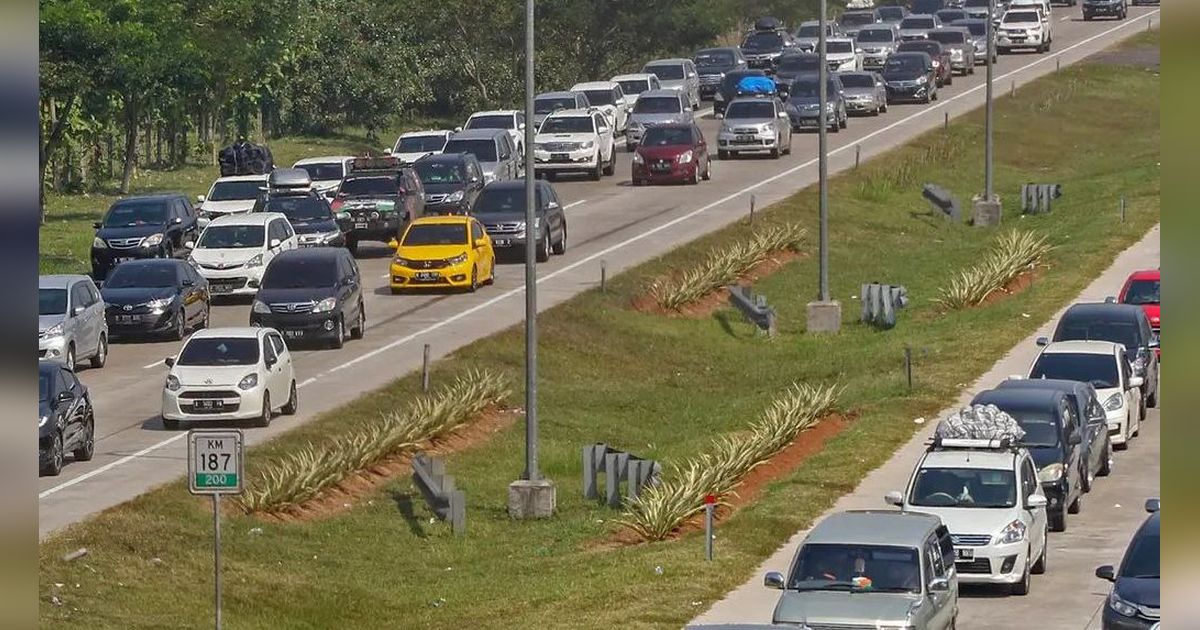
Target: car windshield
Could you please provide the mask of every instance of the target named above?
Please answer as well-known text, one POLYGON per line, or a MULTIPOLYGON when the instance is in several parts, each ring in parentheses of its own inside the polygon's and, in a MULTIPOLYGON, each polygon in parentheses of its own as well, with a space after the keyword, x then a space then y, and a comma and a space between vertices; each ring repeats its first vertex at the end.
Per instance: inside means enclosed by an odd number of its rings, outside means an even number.
POLYGON ((461 183, 466 179, 463 165, 456 163, 419 161, 413 166, 423 184, 446 184, 461 183))
POLYGON ((261 282, 261 287, 269 289, 324 288, 335 286, 337 279, 337 264, 335 260, 323 257, 309 259, 299 258, 275 260, 267 267, 261 282))
POLYGON ((659 80, 679 80, 684 78, 684 67, 680 64, 654 64, 645 66, 644 72, 656 75, 659 80))
POLYGON ((1125 303, 1138 305, 1153 304, 1160 304, 1160 280, 1135 280, 1130 283, 1122 302, 1125 303))
POLYGON ((492 128, 499 129, 515 129, 515 123, 513 115, 480 115, 478 116, 472 116, 465 125, 465 129, 488 129, 492 128))
POLYGON ((898 6, 882 6, 877 9, 882 19, 889 20, 901 20, 906 14, 905 8, 898 6))
POLYGON ((307 196, 270 198, 264 205, 263 211, 283 213, 292 223, 328 220, 334 218, 328 202, 318 197, 307 196))
MULTIPOLYGON (((546 114, 561 109, 571 109, 576 107, 576 97, 544 97, 535 100, 534 107, 535 114, 546 114)), ((630 90, 626 89, 627 93, 630 90)))
POLYGON ((992 0, 965 0, 963 6, 973 8, 984 8, 989 7, 992 0))
POLYGON ((826 41, 826 49, 827 53, 843 54, 854 52, 854 46, 851 41, 843 40, 837 41, 826 41))
POLYGON ((43 370, 39 370, 39 402, 44 402, 50 400, 50 391, 53 377, 53 373, 51 371, 43 370))
POLYGON ((693 142, 692 132, 689 128, 675 127, 650 127, 646 132, 641 143, 645 146, 690 146, 693 142))
POLYGON ((253 200, 258 198, 266 184, 265 179, 260 181, 256 180, 246 181, 228 181, 215 183, 206 199, 210 201, 253 200))
POLYGON ((606 89, 599 89, 597 90, 587 90, 583 92, 587 97, 590 104, 595 106, 608 105, 614 104, 615 98, 612 90, 606 89))
POLYGON ((265 241, 265 229, 263 225, 209 225, 202 234, 197 244, 197 249, 254 248, 261 248, 265 241))
POLYGON ((894 41, 894 32, 890 29, 873 28, 860 30, 857 35, 856 40, 860 43, 889 43, 894 41))
POLYGON ((923 17, 908 17, 903 20, 899 26, 903 29, 932 29, 936 26, 933 18, 923 17))
POLYGON ((393 196, 398 194, 397 175, 387 176, 353 177, 345 180, 339 188, 339 194, 350 196, 361 196, 378 195, 393 196))
POLYGON ((340 162, 332 162, 330 163, 312 163, 299 165, 298 167, 306 171, 311 181, 332 180, 341 180, 344 176, 344 165, 340 162))
POLYGON ((156 201, 154 202, 125 202, 116 204, 110 208, 103 223, 103 227, 130 227, 148 225, 160 225, 165 223, 168 213, 168 205, 164 202, 156 201))
POLYGON ((900 45, 900 52, 924 52, 930 55, 931 59, 939 56, 941 51, 941 44, 930 41, 919 41, 917 42, 906 42, 900 45))
POLYGON ((933 14, 945 8, 944 0, 914 0, 912 4, 912 13, 929 14, 933 14))
POLYGON ((521 213, 525 213, 525 194, 524 187, 507 187, 500 188, 492 186, 484 189, 477 199, 471 214, 521 213))
POLYGON ((961 24, 961 25, 968 29, 970 34, 975 37, 985 37, 987 26, 985 22, 972 22, 961 24))
POLYGON ((60 315, 66 313, 67 305, 68 290, 59 288, 39 288, 39 315, 60 315))
POLYGON ((858 26, 875 23, 875 19, 874 15, 870 13, 865 13, 849 12, 843 14, 839 20, 839 23, 843 25, 858 26))
POLYGON ((646 79, 635 79, 633 80, 624 80, 617 82, 621 87, 623 92, 627 95, 635 94, 639 94, 649 89, 649 81, 646 79))
POLYGON ((735 57, 733 53, 728 51, 703 51, 696 54, 693 60, 697 66, 728 66, 735 64, 735 57))
POLYGON ((254 365, 258 363, 259 355, 259 341, 252 337, 237 337, 227 338, 207 337, 199 338, 193 337, 186 344, 180 354, 176 364, 183 366, 211 366, 254 365))
POLYGON ((750 34, 746 37, 741 46, 743 49, 760 50, 767 50, 781 48, 784 43, 783 36, 777 32, 759 32, 750 34))
POLYGON ((470 153, 474 155, 479 162, 497 162, 496 144, 494 140, 488 139, 469 140, 465 139, 451 139, 445 146, 444 153, 450 154, 463 153, 470 153))
POLYGON ((651 114, 674 114, 683 112, 680 99, 675 97, 655 97, 647 98, 643 97, 638 99, 633 110, 634 113, 651 114))
POLYGON ((465 245, 468 241, 468 231, 465 223, 427 223, 411 225, 403 239, 402 246, 459 245, 465 245))
POLYGON ((944 44, 962 44, 966 42, 966 37, 964 33, 960 31, 945 31, 939 32, 935 31, 928 34, 929 39, 944 44))
POLYGON ((739 119, 769 119, 774 118, 775 112, 773 104, 768 101, 738 101, 730 104, 727 108, 725 116, 726 120, 739 119))
POLYGON ((1136 536, 1122 564, 1120 577, 1137 578, 1160 578, 1160 534, 1147 532, 1136 536))
POLYGON ((1016 11, 1007 13, 1002 17, 1002 22, 1006 24, 1017 23, 1029 23, 1038 22, 1039 18, 1037 13, 1033 11, 1016 11))
POLYGON ((395 153, 422 153, 437 152, 442 150, 446 143, 447 137, 444 135, 421 135, 415 136, 400 137, 395 147, 395 153))
POLYGON ((1059 445, 1059 426, 1055 417, 1048 413, 1041 411, 1017 410, 1004 410, 1016 420, 1018 424, 1025 432, 1022 442, 1027 447, 1055 447, 1059 445))
POLYGON ((1074 353, 1054 353, 1042 353, 1031 370, 1030 379, 1059 379, 1089 383, 1097 389, 1106 389, 1118 387, 1120 383, 1117 360, 1113 356, 1102 354, 1074 353))
MULTIPOLYGON (((789 99, 810 98, 815 98, 819 97, 819 82, 816 77, 805 77, 794 82, 789 89, 789 99)), ((828 96, 836 94, 836 87, 832 80, 828 80, 826 90, 828 96)))
POLYGON ((916 56, 897 56, 895 55, 888 58, 884 70, 885 73, 908 73, 921 72, 924 68, 924 63, 922 59, 916 56))
POLYGON ((1013 470, 964 468, 922 468, 917 474, 909 499, 910 505, 928 507, 1007 508, 1016 505, 1016 492, 1015 475, 1013 470))
POLYGON ((820 32, 819 25, 815 24, 808 25, 804 25, 800 26, 796 33, 796 37, 801 38, 810 38, 815 39, 819 37, 820 32))
POLYGON ((1061 323, 1053 341, 1083 340, 1106 341, 1123 344, 1128 349, 1139 347, 1137 322, 1129 321, 1113 321, 1095 320, 1087 321, 1069 320, 1061 323))
POLYGON ((585 134, 594 133, 593 122, 591 116, 553 116, 546 119, 539 130, 539 134, 573 134, 580 133, 585 134))
POLYGON ((827 544, 809 543, 802 546, 788 585, 790 589, 802 590, 863 591, 913 593, 921 592, 919 556, 915 548, 896 546, 845 544, 827 544))
POLYGON ((787 55, 781 58, 778 63, 778 69, 787 72, 819 71, 820 58, 819 55, 800 54, 801 55, 787 55))
POLYGON ((174 287, 178 286, 178 272, 173 264, 153 263, 146 263, 134 264, 126 263, 117 266, 109 275, 104 284, 104 289, 135 288, 153 288, 174 287))
POLYGON ((845 88, 870 88, 875 86, 875 79, 871 75, 865 74, 858 74, 849 73, 840 75, 842 83, 845 88))

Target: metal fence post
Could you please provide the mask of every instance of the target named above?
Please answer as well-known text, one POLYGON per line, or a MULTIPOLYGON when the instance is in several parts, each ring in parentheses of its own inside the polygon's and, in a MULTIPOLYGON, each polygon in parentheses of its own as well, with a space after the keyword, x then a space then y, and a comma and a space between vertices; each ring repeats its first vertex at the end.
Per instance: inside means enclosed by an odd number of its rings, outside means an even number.
POLYGON ((749 221, 752 225, 754 219, 756 200, 756 195, 752 194, 750 197, 749 216, 749 221))
POLYGON ((855 169, 858 169, 860 165, 861 151, 861 145, 857 144, 855 146, 855 169))
POLYGON ((911 347, 906 344, 904 348, 904 364, 908 389, 911 391, 913 386, 912 373, 912 354, 911 347))
POLYGON ((430 344, 426 343, 423 347, 422 381, 422 392, 428 392, 430 387, 430 344))
POLYGON ((601 292, 606 292, 606 262, 602 259, 600 262, 600 286, 601 292))
POLYGON ((1125 223, 1126 213, 1126 200, 1124 196, 1121 196, 1119 204, 1120 212, 1120 219, 1121 223, 1125 223))
POLYGON ((1015 97, 1015 79, 1011 81, 1010 90, 1010 97, 1015 97))
POLYGON ((947 110, 945 113, 944 111, 944 130, 948 132, 949 120, 949 115, 947 110))
POLYGON ((710 494, 705 496, 705 546, 706 560, 711 561, 713 558, 713 534, 715 497, 710 494))

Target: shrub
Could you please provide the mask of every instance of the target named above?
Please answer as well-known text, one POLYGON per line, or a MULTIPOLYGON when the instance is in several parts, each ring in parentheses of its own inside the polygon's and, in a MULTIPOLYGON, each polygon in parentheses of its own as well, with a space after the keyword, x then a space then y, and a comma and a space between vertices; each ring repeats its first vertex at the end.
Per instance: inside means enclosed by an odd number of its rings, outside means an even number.
POLYGON ((1001 236, 989 252, 975 265, 958 273, 935 301, 949 309, 959 309, 980 304, 995 291, 1001 289, 1024 272, 1033 268, 1052 247, 1044 235, 1014 230, 1001 236))

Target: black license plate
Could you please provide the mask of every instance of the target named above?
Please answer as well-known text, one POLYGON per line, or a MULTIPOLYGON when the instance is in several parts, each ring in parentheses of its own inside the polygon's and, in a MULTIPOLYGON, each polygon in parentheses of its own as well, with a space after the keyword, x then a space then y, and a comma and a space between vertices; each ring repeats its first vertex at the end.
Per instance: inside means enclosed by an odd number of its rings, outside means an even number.
POLYGON ((115 322, 118 324, 132 324, 140 322, 140 316, 136 315, 117 315, 115 318, 115 322))
POLYGON ((957 559, 963 561, 974 561, 974 549, 968 548, 956 548, 955 550, 957 559))
POLYGON ((291 339, 299 339, 305 337, 305 330, 300 330, 288 329, 283 331, 285 337, 291 339))
POLYGON ((569 155, 564 153, 553 153, 550 158, 552 162, 566 162, 570 161, 569 155))
POLYGON ((735 141, 741 143, 746 143, 757 142, 756 136, 750 135, 738 135, 735 137, 735 141))
POLYGON ((369 223, 367 222, 355 222, 354 225, 354 229, 369 229, 369 223))
POLYGON ((496 247, 509 247, 512 243, 511 239, 501 238, 493 239, 493 245, 496 247))
POLYGON ((440 279, 441 275, 436 272, 417 272, 413 275, 417 281, 423 282, 427 282, 436 281, 440 279))
POLYGON ((224 401, 219 399, 198 399, 193 402, 193 407, 197 410, 214 411, 224 409, 224 401))

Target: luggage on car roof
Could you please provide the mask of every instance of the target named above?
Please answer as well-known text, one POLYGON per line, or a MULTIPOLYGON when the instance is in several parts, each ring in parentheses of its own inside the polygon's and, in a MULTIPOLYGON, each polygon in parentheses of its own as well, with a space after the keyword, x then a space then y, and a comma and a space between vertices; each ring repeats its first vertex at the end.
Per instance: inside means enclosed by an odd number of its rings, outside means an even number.
POLYGON ((221 176, 250 175, 258 175, 270 173, 274 169, 273 156, 267 146, 241 141, 221 149, 218 153, 218 159, 221 176))
POLYGON ((780 20, 774 17, 767 16, 758 18, 753 25, 756 31, 772 31, 782 28, 782 24, 780 20))
POLYGON ((737 83, 736 90, 739 95, 754 94, 772 94, 776 93, 776 85, 774 80, 764 76, 746 76, 737 83))

